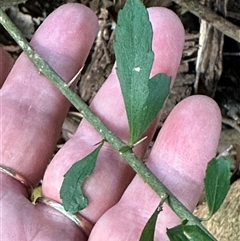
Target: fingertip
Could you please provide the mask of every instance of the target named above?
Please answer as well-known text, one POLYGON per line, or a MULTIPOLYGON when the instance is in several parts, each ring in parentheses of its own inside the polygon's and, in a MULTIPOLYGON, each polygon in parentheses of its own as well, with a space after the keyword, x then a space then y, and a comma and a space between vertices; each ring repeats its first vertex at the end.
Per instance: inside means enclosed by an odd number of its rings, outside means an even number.
POLYGON ((166 8, 160 7, 153 7, 148 9, 150 21, 151 21, 154 34, 153 39, 153 50, 155 54, 155 59, 152 70, 152 75, 156 75, 158 73, 165 73, 170 76, 174 79, 177 73, 181 58, 185 39, 185 34, 183 26, 180 20, 176 14, 172 11, 166 8))
POLYGON ((61 6, 48 16, 36 32, 31 42, 33 46, 55 70, 56 67, 58 73, 65 79, 73 78, 73 71, 69 71, 75 66, 74 74, 75 74, 84 63, 86 59, 79 56, 87 56, 96 36, 99 27, 98 24, 98 20, 96 14, 89 8, 84 5, 76 3, 68 3, 61 6), (64 67, 60 66, 64 64, 64 67))
POLYGON ((62 5, 49 15, 36 32, 31 42, 35 45, 48 46, 49 49, 58 49, 59 53, 67 54, 66 52, 72 55, 76 56, 76 47, 79 43, 79 40, 84 41, 84 43, 91 47, 92 43, 96 36, 99 27, 98 24, 98 20, 96 14, 89 8, 84 5, 76 3, 68 3, 62 5))
POLYGON ((156 141, 156 145, 153 150, 160 148, 168 152, 176 153, 181 160, 189 160, 184 166, 180 163, 176 162, 185 170, 187 163, 192 166, 200 164, 205 170, 205 166, 202 161, 207 161, 215 156, 218 144, 221 128, 221 115, 219 107, 214 100, 206 96, 200 95, 195 95, 187 98, 180 102, 172 111, 166 121, 156 141))

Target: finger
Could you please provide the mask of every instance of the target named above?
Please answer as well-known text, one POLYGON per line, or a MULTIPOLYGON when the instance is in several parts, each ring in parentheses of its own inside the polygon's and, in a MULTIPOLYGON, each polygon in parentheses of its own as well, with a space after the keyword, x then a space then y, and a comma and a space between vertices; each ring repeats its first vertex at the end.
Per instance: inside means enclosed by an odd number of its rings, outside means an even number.
MULTIPOLYGON (((119 156, 114 150, 105 144, 100 152, 94 172, 87 180, 84 185, 84 192, 87 196, 89 200, 89 206, 80 212, 94 223, 106 210, 117 202, 125 189, 134 176, 134 172, 119 156)), ((153 41, 153 49, 155 54, 155 58, 152 73, 153 74, 164 72, 173 77, 176 75, 181 56, 184 39, 184 33, 182 25, 177 16, 169 10, 162 8, 154 8, 149 10, 154 32, 153 41)), ((43 194, 48 197, 60 202, 59 191, 63 180, 63 176, 74 162, 79 160, 88 154, 95 148, 94 145, 102 139, 95 130, 85 121, 82 122, 76 134, 57 154, 47 169, 43 181, 43 194)), ((116 135, 125 140, 128 140, 128 125, 122 97, 119 84, 115 70, 113 71, 95 98, 91 105, 92 109, 101 119, 116 135)), ((138 156, 143 157, 156 126, 156 121, 149 129, 147 135, 149 138, 141 144, 136 151, 138 156)))
POLYGON ((11 69, 13 64, 13 60, 9 53, 3 49, 4 48, 0 46, 0 88, 1 88, 5 80, 11 69))
MULTIPOLYGON (((210 98, 203 96, 192 96, 182 101, 176 106, 167 119, 155 143, 147 162, 148 166, 154 173, 187 208, 192 211, 196 205, 203 189, 203 180, 207 163, 216 153, 221 127, 221 117, 219 109, 216 103, 210 98)), ((91 234, 90 240, 109 240, 110 237, 123 240, 139 240, 142 231, 145 224, 159 204, 160 199, 152 189, 137 175, 127 189, 119 203, 103 215, 97 223, 91 234)), ((166 233, 166 228, 170 228, 180 223, 179 219, 167 205, 163 205, 163 211, 159 215, 157 225, 155 240, 168 240, 166 233)))
POLYGON ((45 205, 38 204, 34 206, 22 193, 22 184, 16 181, 12 178, 8 176, 3 177, 4 174, 0 173, 1 184, 0 187, 0 196, 1 210, 0 214, 1 226, 1 241, 20 240, 32 241, 33 240, 45 240, 72 241, 79 240, 83 241, 87 239, 81 229, 77 227, 74 222, 57 211, 45 205))
MULTIPOLYGON (((1 155, 3 164, 14 169, 27 178, 33 185, 38 183, 52 155, 57 140, 59 136, 63 120, 69 107, 69 103, 65 97, 36 69, 25 54, 22 54, 17 61, 1 90, 1 155)), ((95 14, 85 6, 77 4, 67 4, 62 6, 52 13, 39 28, 32 39, 31 44, 37 51, 64 80, 69 81, 83 65, 94 39, 98 28, 95 14)))

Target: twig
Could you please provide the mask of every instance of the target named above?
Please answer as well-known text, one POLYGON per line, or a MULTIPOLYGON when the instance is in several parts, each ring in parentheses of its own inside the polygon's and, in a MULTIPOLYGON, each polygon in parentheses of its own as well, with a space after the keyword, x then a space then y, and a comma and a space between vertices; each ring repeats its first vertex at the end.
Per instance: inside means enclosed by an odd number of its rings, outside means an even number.
POLYGON ((208 8, 200 4, 199 0, 172 0, 175 2, 185 8, 192 13, 198 17, 206 21, 210 24, 229 37, 239 42, 240 44, 240 28, 215 13, 208 8))
POLYGON ((134 170, 160 197, 164 194, 168 194, 168 204, 177 215, 183 220, 188 220, 190 225, 197 225, 203 232, 214 240, 217 241, 208 231, 201 223, 199 219, 190 212, 171 192, 171 191, 166 188, 143 162, 135 156, 131 148, 121 153, 120 149, 121 150, 126 148, 127 144, 125 143, 111 132, 104 124, 90 109, 78 95, 72 91, 60 76, 38 55, 24 38, 21 33, 11 21, 2 9, 0 9, 0 22, 3 26, 14 39, 27 55, 31 60, 37 67, 39 71, 45 75, 62 93, 75 107, 98 132, 102 137, 105 140, 123 157, 134 170))
POLYGON ((226 118, 222 118, 222 123, 226 124, 230 126, 239 132, 240 135, 240 126, 233 120, 226 118))

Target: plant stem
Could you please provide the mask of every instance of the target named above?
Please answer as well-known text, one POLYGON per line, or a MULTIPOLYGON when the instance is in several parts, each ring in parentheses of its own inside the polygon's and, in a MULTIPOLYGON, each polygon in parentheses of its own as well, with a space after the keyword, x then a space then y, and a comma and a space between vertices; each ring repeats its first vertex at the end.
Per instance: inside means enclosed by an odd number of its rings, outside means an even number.
POLYGON ((131 149, 121 152, 121 150, 128 145, 112 133, 98 117, 97 117, 77 94, 73 92, 60 76, 38 55, 24 38, 21 33, 11 21, 1 8, 0 11, 0 22, 3 26, 23 50, 37 67, 39 71, 45 75, 62 93, 75 107, 86 119, 89 123, 93 125, 98 132, 114 149, 118 151, 121 156, 125 159, 134 170, 160 197, 164 193, 168 195, 168 204, 179 217, 183 220, 188 220, 190 225, 196 225, 200 227, 204 233, 205 233, 214 240, 216 240, 205 228, 201 223, 199 219, 192 214, 176 197, 167 189, 141 160, 137 158, 131 149))

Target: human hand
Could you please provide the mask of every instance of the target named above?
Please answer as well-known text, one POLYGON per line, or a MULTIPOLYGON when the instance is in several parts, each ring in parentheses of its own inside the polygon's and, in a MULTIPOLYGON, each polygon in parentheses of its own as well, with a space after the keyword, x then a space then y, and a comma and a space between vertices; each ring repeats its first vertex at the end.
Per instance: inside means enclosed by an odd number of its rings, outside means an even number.
MULTIPOLYGON (((11 168, 21 174, 35 187, 43 178, 43 196, 61 203, 59 192, 63 180, 63 176, 72 164, 88 154, 101 139, 100 135, 83 119, 76 133, 54 157, 49 165, 64 119, 70 104, 55 87, 35 68, 26 55, 22 54, 16 62, 1 90, 1 165, 11 168)), ((155 174, 179 199, 188 209, 193 210, 197 203, 202 190, 204 174, 207 163, 215 154, 220 133, 221 119, 218 107, 209 97, 195 96, 186 99, 177 105, 170 115, 157 138, 146 163, 155 174)), ((95 225, 88 240, 138 240, 145 224, 159 203, 159 198, 150 187, 141 180, 133 171, 108 144, 104 144, 99 156, 94 173, 84 182, 84 191, 90 201, 89 206, 79 213, 95 225)), ((98 29, 96 16, 85 6, 77 4, 68 4, 62 6, 49 16, 36 33, 31 44, 67 82, 71 79, 84 63, 98 29)), ((27 191, 23 184, 0 172, 2 240, 87 240, 83 230, 70 220, 57 211, 43 204, 32 205, 27 196, 27 191)), ((149 12, 154 31, 153 46, 155 57, 152 74, 163 72, 174 78, 177 72, 184 40, 184 30, 178 18, 169 10, 162 8, 150 8, 149 12)), ((114 70, 91 104, 91 108, 115 134, 124 140, 128 138, 128 125, 116 72, 114 70)), ((165 204, 157 222, 156 240, 167 240, 166 229, 179 224, 180 220, 165 204)), ((136 155, 143 158, 156 127, 156 120, 149 128, 147 132, 148 139, 135 148, 136 155)))

